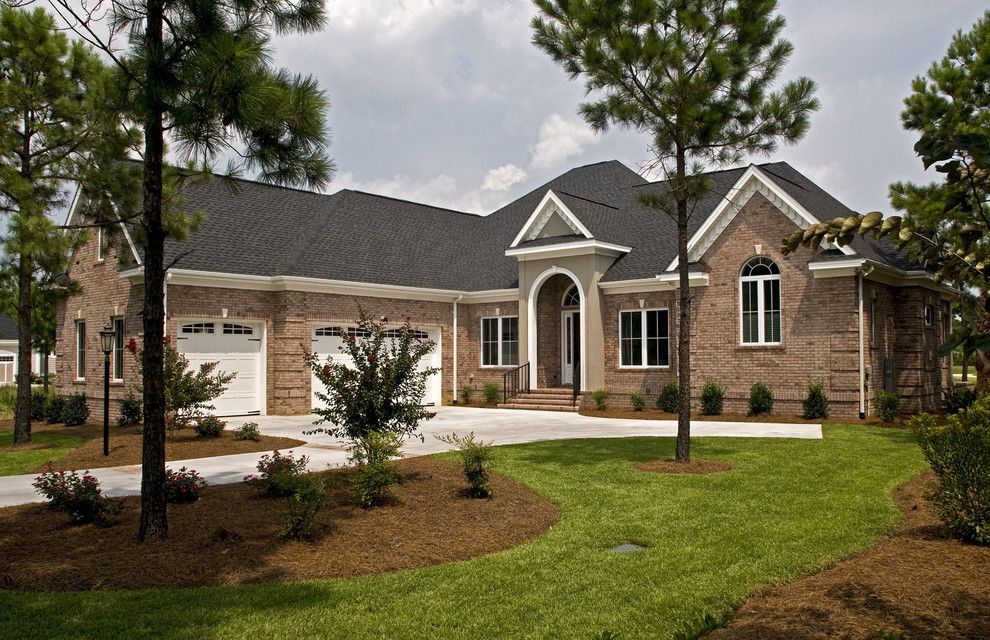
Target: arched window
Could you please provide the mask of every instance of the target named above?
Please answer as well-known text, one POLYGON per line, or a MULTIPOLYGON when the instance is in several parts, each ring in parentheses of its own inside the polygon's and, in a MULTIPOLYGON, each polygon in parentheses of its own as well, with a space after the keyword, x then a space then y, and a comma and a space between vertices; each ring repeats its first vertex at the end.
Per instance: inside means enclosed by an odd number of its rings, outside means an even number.
POLYGON ((740 280, 741 298, 741 331, 743 344, 780 344, 782 335, 781 324, 781 293, 779 268, 775 262, 765 257, 755 257, 747 262, 742 269, 740 280))
POLYGON ((572 285, 565 293, 562 302, 562 307, 576 307, 580 306, 580 295, 576 285, 572 285))

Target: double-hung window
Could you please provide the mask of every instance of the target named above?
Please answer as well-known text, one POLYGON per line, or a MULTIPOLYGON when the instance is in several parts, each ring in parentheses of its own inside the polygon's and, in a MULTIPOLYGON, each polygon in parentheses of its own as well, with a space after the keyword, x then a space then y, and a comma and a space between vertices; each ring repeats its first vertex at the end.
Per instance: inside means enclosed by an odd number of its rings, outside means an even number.
POLYGON ((651 310, 639 310, 621 311, 619 321, 620 363, 621 367, 669 367, 669 314, 667 309, 653 309, 651 310))
POLYGON ((741 299, 741 328, 743 344, 780 344, 782 339, 781 316, 781 291, 779 266, 768 258, 756 257, 747 262, 742 271, 740 279, 741 299))
POLYGON ((124 319, 121 317, 114 317, 112 323, 114 333, 114 337, 112 355, 112 379, 118 382, 123 380, 124 362, 124 319))
POLYGON ((85 380, 86 358, 86 323, 82 320, 77 320, 75 324, 76 332, 76 380, 85 380))
POLYGON ((482 366, 499 367, 514 366, 518 365, 518 317, 491 317, 482 319, 481 330, 482 356, 482 366))

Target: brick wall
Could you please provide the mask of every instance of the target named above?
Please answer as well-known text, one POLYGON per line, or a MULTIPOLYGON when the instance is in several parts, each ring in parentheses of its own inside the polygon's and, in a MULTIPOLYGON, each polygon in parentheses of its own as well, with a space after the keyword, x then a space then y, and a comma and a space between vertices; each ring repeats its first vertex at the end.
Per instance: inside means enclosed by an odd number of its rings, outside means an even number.
MULTIPOLYGON (((484 386, 488 383, 495 383, 501 388, 503 380, 502 375, 515 367, 481 367, 481 320, 486 317, 519 316, 519 304, 518 300, 479 304, 458 304, 458 391, 465 386, 471 387, 475 392, 474 399, 480 399, 484 386)), ((445 384, 449 387, 450 376, 445 375, 445 384)))

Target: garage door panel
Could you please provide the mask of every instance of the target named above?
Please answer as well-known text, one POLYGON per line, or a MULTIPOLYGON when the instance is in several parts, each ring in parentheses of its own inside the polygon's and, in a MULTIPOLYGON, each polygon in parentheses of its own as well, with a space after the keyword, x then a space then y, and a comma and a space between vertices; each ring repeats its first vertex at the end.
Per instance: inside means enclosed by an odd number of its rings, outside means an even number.
MULTIPOLYGON (((319 326, 314 329, 312 340, 312 351, 317 357, 321 363, 326 363, 328 357, 333 357, 333 362, 343 364, 349 367, 353 367, 353 361, 347 353, 341 349, 343 345, 343 337, 338 327, 319 326)), ((427 405, 439 405, 441 402, 442 384, 440 368, 441 364, 440 345, 440 328, 423 331, 423 336, 432 339, 436 344, 435 349, 420 362, 419 369, 423 370, 427 368, 435 367, 439 370, 427 381, 423 402, 427 405)), ((325 393, 325 388, 315 375, 311 375, 312 395, 312 405, 314 409, 323 407, 324 403, 316 396, 319 391, 325 393)), ((398 330, 393 329, 388 332, 395 338, 398 334, 398 330)), ((353 328, 343 330, 354 332, 353 328)))
POLYGON ((234 373, 235 377, 222 395, 213 401, 214 413, 220 416, 256 414, 261 412, 263 399, 262 386, 261 327, 239 323, 213 322, 180 322, 178 349, 189 361, 192 367, 197 368, 205 363, 218 362, 215 372, 234 373))

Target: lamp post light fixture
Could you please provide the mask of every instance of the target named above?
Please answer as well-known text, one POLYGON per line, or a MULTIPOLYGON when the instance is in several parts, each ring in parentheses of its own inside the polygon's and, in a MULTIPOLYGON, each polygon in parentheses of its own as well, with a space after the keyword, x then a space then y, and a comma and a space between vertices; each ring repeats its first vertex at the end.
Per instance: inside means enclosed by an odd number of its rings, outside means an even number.
POLYGON ((104 356, 104 391, 103 414, 103 456, 109 456, 109 396, 110 356, 113 350, 115 339, 115 331, 113 325, 109 324, 102 329, 99 333, 101 342, 101 346, 104 356))

